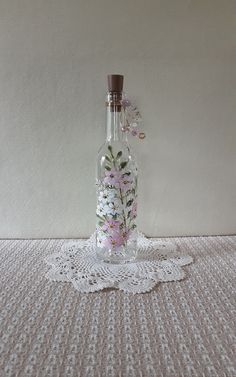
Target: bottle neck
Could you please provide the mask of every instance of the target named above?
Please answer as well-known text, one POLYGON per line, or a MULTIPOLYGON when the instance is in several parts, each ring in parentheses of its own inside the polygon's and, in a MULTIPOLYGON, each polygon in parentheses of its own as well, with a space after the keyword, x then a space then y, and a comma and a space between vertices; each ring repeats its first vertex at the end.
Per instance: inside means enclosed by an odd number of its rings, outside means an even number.
POLYGON ((122 102, 122 93, 116 93, 108 92, 107 103, 106 101, 107 107, 107 141, 118 141, 127 142, 127 136, 126 132, 124 132, 121 130, 124 118, 124 112, 123 110, 121 100, 122 102))
POLYGON ((119 141, 123 140, 123 133, 121 129, 121 123, 122 119, 121 118, 121 111, 114 111, 117 109, 112 109, 109 107, 107 107, 107 141, 119 141))

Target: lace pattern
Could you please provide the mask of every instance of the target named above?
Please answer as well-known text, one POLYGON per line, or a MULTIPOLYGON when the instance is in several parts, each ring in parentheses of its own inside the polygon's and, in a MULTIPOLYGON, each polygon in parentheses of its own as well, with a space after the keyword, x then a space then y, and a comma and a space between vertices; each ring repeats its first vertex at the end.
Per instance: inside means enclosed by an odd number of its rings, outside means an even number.
POLYGON ((185 273, 182 267, 189 264, 193 261, 192 257, 187 255, 183 255, 178 252, 175 244, 170 241, 162 242, 157 239, 147 239, 143 234, 139 232, 138 241, 138 258, 133 262, 125 264, 109 264, 98 259, 96 255, 95 242, 95 233, 87 240, 81 240, 69 241, 62 246, 61 251, 53 254, 45 259, 50 268, 47 274, 47 278, 52 281, 65 282, 69 282, 73 284, 74 288, 81 292, 86 293, 98 291, 107 288, 117 288, 125 292, 134 294, 147 292, 151 290, 159 283, 163 282, 178 281, 185 277, 185 273))

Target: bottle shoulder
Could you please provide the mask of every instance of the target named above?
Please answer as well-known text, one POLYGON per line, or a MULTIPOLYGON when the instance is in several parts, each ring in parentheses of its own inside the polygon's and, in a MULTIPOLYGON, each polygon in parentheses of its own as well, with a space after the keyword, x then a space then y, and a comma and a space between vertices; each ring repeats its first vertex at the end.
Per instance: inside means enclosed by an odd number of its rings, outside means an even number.
POLYGON ((97 158, 97 162, 99 169, 108 168, 117 168, 122 169, 122 166, 126 166, 133 170, 137 170, 138 167, 135 156, 132 152, 128 143, 121 141, 113 141, 111 142, 105 142, 100 148, 98 152, 97 158))
POLYGON ((122 151, 122 155, 125 156, 133 155, 130 145, 126 142, 122 141, 110 141, 112 142, 107 141, 106 142, 102 144, 98 151, 98 155, 102 157, 108 153, 110 154, 111 153, 117 154, 122 151))

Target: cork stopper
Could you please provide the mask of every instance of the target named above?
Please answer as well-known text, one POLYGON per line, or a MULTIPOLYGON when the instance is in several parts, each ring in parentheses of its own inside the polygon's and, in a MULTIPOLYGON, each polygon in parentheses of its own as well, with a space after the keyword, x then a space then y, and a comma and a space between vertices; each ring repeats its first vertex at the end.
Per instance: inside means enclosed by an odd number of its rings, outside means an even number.
POLYGON ((122 75, 115 74, 111 74, 107 76, 108 80, 108 91, 111 92, 122 92, 123 90, 123 82, 124 76, 122 75))

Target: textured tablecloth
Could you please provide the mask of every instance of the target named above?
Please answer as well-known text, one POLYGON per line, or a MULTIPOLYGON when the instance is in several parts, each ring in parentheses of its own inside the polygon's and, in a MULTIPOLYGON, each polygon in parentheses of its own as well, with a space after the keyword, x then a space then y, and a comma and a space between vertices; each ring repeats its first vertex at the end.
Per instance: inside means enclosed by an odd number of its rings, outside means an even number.
POLYGON ((15 376, 27 377, 58 376, 64 377, 77 376, 126 376, 191 377, 236 376, 235 361, 235 270, 236 237, 231 236, 219 237, 195 237, 173 238, 182 252, 194 255, 195 262, 185 268, 187 275, 184 281, 159 284, 151 293, 135 295, 126 294, 121 291, 109 289, 98 293, 82 294, 77 291, 68 283, 54 283, 46 280, 45 273, 49 267, 44 262, 44 257, 59 249, 66 240, 0 240, 0 308, 1 312, 0 343, 0 377, 15 376))

